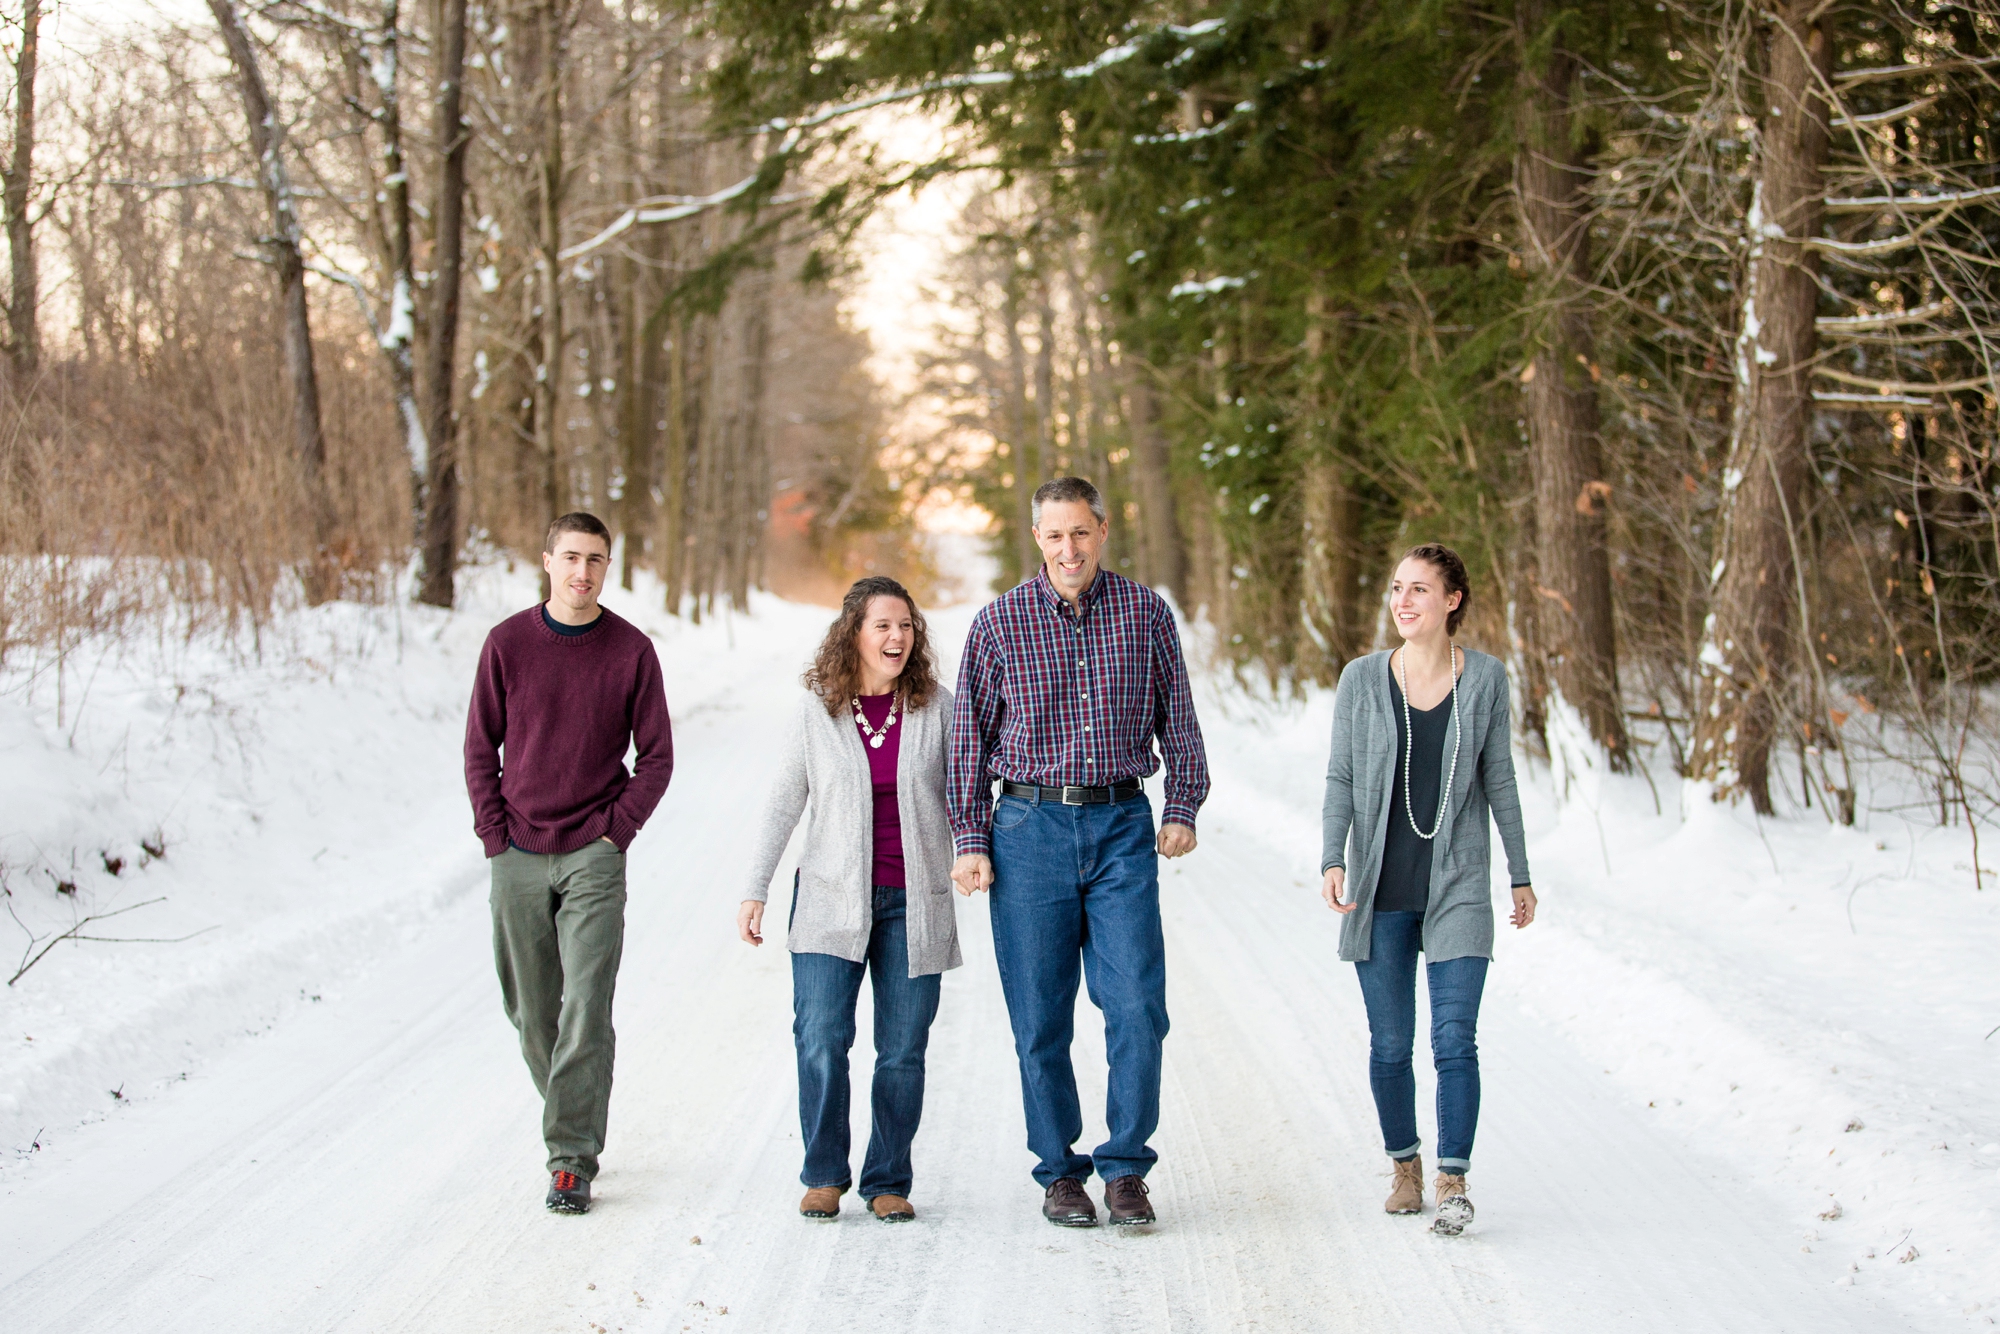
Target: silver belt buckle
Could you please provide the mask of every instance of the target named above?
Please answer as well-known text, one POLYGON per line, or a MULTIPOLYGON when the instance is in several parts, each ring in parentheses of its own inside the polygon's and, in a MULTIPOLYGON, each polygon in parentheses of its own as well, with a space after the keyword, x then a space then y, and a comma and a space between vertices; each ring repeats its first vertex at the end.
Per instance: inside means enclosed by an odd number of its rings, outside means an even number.
POLYGON ((1072 797, 1072 793, 1080 794, 1089 791, 1089 788, 1069 786, 1062 787, 1062 805, 1076 805, 1087 804, 1082 796, 1072 797))

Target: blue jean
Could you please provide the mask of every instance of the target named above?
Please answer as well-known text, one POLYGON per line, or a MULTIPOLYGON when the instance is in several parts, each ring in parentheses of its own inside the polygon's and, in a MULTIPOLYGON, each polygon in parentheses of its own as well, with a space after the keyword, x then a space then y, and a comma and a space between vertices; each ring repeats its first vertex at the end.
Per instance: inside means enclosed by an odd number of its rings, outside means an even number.
POLYGON ((873 924, 866 961, 861 964, 828 954, 793 953, 795 1033, 804 1163, 801 1180, 808 1187, 851 1185, 849 1053, 856 1035, 856 1006, 864 970, 872 979, 876 1057, 871 1094, 872 1129, 858 1190, 864 1200, 887 1194, 907 1197, 912 1183, 911 1150, 923 1107, 927 1038, 940 1001, 940 975, 910 978, 903 888, 879 886, 874 889, 873 924))
MULTIPOLYGON (((1420 912, 1376 913, 1372 924, 1369 960, 1356 964, 1370 1029, 1370 1080, 1387 1154, 1394 1159, 1408 1159, 1422 1147, 1416 1123, 1413 1060, 1416 1006, 1415 985, 1424 914, 1420 912)), ((1481 1098, 1475 1028, 1489 960, 1478 957, 1462 957, 1426 964, 1431 1011, 1431 1044, 1437 1079, 1438 1160, 1441 1171, 1462 1174, 1468 1171, 1481 1098)))
POLYGON ((1045 1188, 1060 1178, 1087 1179, 1093 1169, 1106 1181, 1147 1173, 1158 1157, 1147 1141, 1158 1125, 1163 1042, 1168 1030, 1156 853, 1150 803, 1142 795, 1120 803, 1072 806, 1003 795, 993 813, 991 912, 996 957, 1020 1066, 1028 1148, 1038 1157, 1033 1177, 1045 1188), (1070 1052, 1080 972, 1087 980, 1089 998, 1104 1015, 1109 1074, 1106 1116, 1109 1138, 1089 1157, 1074 1152, 1083 1124, 1070 1052))

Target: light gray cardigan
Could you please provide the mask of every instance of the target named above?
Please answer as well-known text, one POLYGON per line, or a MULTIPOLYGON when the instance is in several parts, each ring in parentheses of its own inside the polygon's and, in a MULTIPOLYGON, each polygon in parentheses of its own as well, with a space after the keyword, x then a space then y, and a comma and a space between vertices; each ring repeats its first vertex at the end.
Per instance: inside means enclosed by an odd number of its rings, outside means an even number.
MULTIPOLYGON (((1513 884, 1531 883, 1512 759, 1509 687, 1504 664, 1490 655, 1466 649, 1457 694, 1464 736, 1441 830, 1434 844, 1422 949, 1431 963, 1468 956, 1491 958, 1495 938, 1490 883, 1489 813, 1499 828, 1513 884)), ((1403 779, 1397 764, 1397 741, 1403 722, 1391 696, 1388 651, 1357 658, 1343 670, 1337 689, 1323 808, 1323 869, 1342 865, 1357 910, 1343 917, 1339 953, 1343 960, 1364 961, 1369 958, 1373 910, 1394 786, 1403 779)), ((1450 767, 1451 741, 1447 739, 1440 779, 1450 767)))
MULTIPOLYGON (((872 927, 873 879, 873 787, 868 755, 848 708, 830 716, 818 695, 802 692, 784 742, 777 771, 754 835, 749 883, 741 898, 766 902, 770 880, 810 797, 811 807, 787 939, 791 952, 831 954, 856 963, 866 959, 872 927)), ((950 875, 954 854, 945 801, 945 777, 953 699, 941 684, 926 708, 898 716, 897 792, 906 883, 906 927, 910 977, 939 973, 961 964, 950 875)))

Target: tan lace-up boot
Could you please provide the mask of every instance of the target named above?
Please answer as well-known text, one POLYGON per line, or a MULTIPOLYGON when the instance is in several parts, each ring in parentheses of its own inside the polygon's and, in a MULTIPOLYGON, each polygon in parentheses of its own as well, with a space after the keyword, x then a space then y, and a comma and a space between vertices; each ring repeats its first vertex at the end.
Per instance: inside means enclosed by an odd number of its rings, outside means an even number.
POLYGON ((1405 1160, 1392 1160, 1394 1179, 1391 1191, 1385 1203, 1385 1211, 1390 1214, 1409 1215, 1421 1213, 1423 1205, 1422 1170, 1421 1156, 1417 1155, 1405 1160))
POLYGON ((1474 1209, 1467 1193, 1466 1178, 1462 1175, 1452 1175, 1439 1172, 1434 1184, 1437 1214, 1431 1230, 1440 1236, 1458 1236, 1473 1219, 1474 1209))

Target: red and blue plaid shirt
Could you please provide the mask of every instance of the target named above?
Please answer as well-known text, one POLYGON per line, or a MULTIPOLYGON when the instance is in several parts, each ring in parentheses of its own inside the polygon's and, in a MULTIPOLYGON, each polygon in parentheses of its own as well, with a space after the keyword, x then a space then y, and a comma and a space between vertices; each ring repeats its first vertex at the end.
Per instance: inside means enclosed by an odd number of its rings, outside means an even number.
POLYGON ((1101 570, 1081 599, 1081 615, 1060 597, 1044 571, 998 597, 975 616, 964 649, 955 702, 947 780, 949 812, 956 855, 989 854, 993 777, 1046 786, 1100 786, 1157 772, 1164 758, 1165 792, 1160 820, 1192 827, 1211 784, 1177 629, 1169 606, 1156 592, 1117 574, 1101 570))

